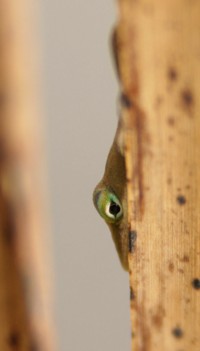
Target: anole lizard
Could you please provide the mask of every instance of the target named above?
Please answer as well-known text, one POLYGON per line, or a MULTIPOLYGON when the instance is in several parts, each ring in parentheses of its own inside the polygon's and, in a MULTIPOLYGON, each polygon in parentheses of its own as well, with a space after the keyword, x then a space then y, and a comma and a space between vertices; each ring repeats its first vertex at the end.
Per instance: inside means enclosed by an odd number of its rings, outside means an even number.
MULTIPOLYGON (((107 159, 104 175, 102 179, 96 187, 93 194, 93 201, 96 208, 99 213, 104 219, 109 227, 122 265, 125 270, 128 271, 128 233, 127 210, 127 201, 126 180, 125 161, 123 153, 118 142, 120 134, 120 121, 115 136, 115 137, 107 159)), ((115 30, 112 37, 112 43, 115 61, 116 69, 119 79, 120 77, 117 44, 117 39, 116 30, 115 30)))

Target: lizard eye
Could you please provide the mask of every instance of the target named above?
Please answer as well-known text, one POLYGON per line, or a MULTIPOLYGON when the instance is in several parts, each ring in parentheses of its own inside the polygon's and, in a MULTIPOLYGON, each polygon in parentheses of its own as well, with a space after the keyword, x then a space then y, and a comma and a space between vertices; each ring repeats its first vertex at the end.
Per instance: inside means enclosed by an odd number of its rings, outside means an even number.
POLYGON ((95 190, 94 193, 93 198, 94 204, 97 209, 99 213, 107 222, 111 223, 115 223, 119 221, 122 217, 123 213, 122 206, 117 196, 110 189, 104 188, 106 189, 99 190, 95 190))

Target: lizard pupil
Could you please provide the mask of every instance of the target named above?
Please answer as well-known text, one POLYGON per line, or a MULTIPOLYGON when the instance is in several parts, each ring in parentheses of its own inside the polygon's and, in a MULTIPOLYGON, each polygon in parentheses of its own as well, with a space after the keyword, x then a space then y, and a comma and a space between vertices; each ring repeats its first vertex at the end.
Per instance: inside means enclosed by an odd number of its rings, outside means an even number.
POLYGON ((119 205, 116 203, 112 201, 109 208, 110 213, 115 216, 119 213, 121 209, 119 205))

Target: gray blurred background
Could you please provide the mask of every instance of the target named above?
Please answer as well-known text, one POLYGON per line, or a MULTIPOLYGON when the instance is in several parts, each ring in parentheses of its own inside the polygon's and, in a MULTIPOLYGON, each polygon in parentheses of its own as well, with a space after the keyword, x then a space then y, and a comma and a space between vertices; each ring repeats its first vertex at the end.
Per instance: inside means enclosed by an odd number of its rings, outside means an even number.
POLYGON ((44 105, 46 112, 46 133, 48 165, 51 205, 54 265, 55 269, 56 301, 55 312, 60 346, 59 350, 88 351, 128 351, 130 347, 129 297, 128 276, 121 268, 108 228, 92 206, 92 193, 93 189, 102 176, 106 159, 117 126, 116 100, 118 92, 118 85, 112 62, 109 46, 110 34, 117 17, 116 4, 110 0, 69 1, 63 0, 43 0, 40 5, 40 14, 43 62, 44 105))

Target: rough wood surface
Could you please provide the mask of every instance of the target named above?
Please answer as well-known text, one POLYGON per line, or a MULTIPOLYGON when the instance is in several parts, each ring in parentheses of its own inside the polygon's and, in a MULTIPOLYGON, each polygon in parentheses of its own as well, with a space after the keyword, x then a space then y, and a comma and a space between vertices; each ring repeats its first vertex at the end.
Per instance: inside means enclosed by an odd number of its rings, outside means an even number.
POLYGON ((44 236, 48 229, 45 224, 44 195, 43 189, 44 181, 42 167, 43 160, 41 149, 39 115, 37 92, 37 68, 35 51, 34 14, 33 2, 22 0, 16 1, 0 0, 0 134, 0 351, 14 350, 21 351, 49 351, 54 350, 54 341, 52 325, 50 288, 49 283, 49 275, 46 268, 46 255, 44 246, 47 242, 44 236))
POLYGON ((117 39, 118 61, 122 87, 125 99, 122 113, 127 173, 129 220, 130 225, 129 242, 130 255, 129 260, 131 292, 132 351, 187 351, 200 351, 200 345, 200 165, 200 2, 184 0, 119 0, 119 20, 117 28, 117 39))

